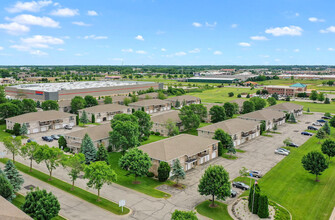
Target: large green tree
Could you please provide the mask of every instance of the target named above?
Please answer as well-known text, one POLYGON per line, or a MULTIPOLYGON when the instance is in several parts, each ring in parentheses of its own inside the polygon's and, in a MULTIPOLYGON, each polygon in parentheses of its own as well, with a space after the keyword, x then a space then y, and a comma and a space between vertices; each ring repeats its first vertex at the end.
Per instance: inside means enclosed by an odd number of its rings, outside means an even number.
POLYGON ((34 100, 30 99, 24 99, 22 100, 23 108, 23 113, 36 112, 37 112, 36 106, 36 102, 34 100))
POLYGON ((15 195, 13 187, 9 180, 7 178, 5 174, 5 172, 4 174, 0 168, 0 196, 1 196, 7 200, 11 202, 14 197, 15 199, 15 195))
POLYGON ((318 99, 318 94, 316 90, 312 90, 312 91, 309 97, 311 100, 315 100, 314 101, 318 99))
POLYGON ((232 118, 234 114, 236 111, 236 107, 233 103, 227 102, 223 105, 225 111, 226 117, 231 118, 232 118))
POLYGON ((174 136, 179 134, 179 129, 174 121, 171 120, 173 119, 168 119, 165 124, 165 128, 166 128, 168 132, 168 136, 174 136))
POLYGON ((321 140, 326 138, 326 133, 323 128, 320 128, 317 132, 316 136, 319 140, 318 144, 319 142, 319 145, 321 140))
POLYGON ((325 140, 322 144, 321 149, 323 154, 327 155, 329 158, 329 162, 330 160, 330 158, 335 156, 335 141, 331 140, 332 139, 329 139, 325 140))
POLYGON ((123 153, 128 149, 139 146, 140 142, 139 141, 139 128, 138 124, 131 121, 123 121, 115 120, 117 121, 112 121, 112 125, 111 125, 113 130, 110 133, 110 139, 109 143, 112 150, 122 150, 123 153))
POLYGON ((102 143, 98 148, 97 154, 96 161, 105 161, 108 165, 108 153, 104 145, 102 143))
POLYGON ((36 151, 39 146, 36 142, 32 141, 34 142, 30 142, 26 144, 21 147, 21 156, 25 157, 23 158, 28 158, 30 161, 30 167, 29 172, 32 172, 32 163, 34 159, 34 155, 36 151))
POLYGON ((325 158, 322 153, 315 151, 313 151, 303 156, 302 160, 302 164, 305 170, 306 170, 310 173, 315 175, 316 177, 315 181, 319 181, 318 178, 318 176, 322 174, 322 172, 328 168, 328 165, 325 158))
POLYGON ((189 106, 189 107, 195 114, 199 116, 199 117, 202 122, 206 120, 207 116, 207 108, 202 104, 192 104, 190 105, 189 106))
POLYGON ((92 163, 92 162, 96 161, 96 157, 97 153, 96 149, 92 140, 87 133, 86 133, 82 141, 81 146, 81 154, 82 152, 85 156, 86 164, 92 163))
POLYGON ((88 179, 89 180, 87 184, 88 188, 93 188, 98 190, 98 196, 97 201, 100 201, 100 191, 104 184, 108 184, 109 185, 113 183, 111 182, 116 182, 117 178, 117 176, 114 170, 104 161, 98 161, 92 163, 84 168, 84 178, 88 179))
POLYGON ((234 147, 234 144, 232 139, 230 135, 221 129, 217 129, 214 134, 214 135, 213 139, 218 140, 219 140, 223 148, 227 150, 234 147))
POLYGON ((112 104, 113 102, 112 97, 108 96, 107 95, 104 99, 104 104, 112 104))
POLYGON ((200 195, 211 195, 212 197, 212 202, 211 207, 215 207, 215 197, 218 199, 223 200, 231 194, 230 189, 231 191, 231 184, 229 180, 229 175, 227 171, 222 167, 224 166, 216 165, 210 165, 206 170, 199 183, 198 188, 200 195))
POLYGON ((137 183, 137 177, 141 177, 145 176, 148 172, 149 169, 152 165, 151 160, 147 153, 143 153, 143 151, 137 148, 132 148, 126 152, 124 156, 121 157, 118 163, 121 168, 128 171, 128 174, 134 175, 135 179, 134 183, 137 183))
POLYGON ((195 112, 189 107, 191 106, 185 106, 183 107, 182 107, 179 114, 180 120, 181 120, 183 125, 186 130, 191 129, 195 129, 199 127, 201 120, 199 116, 200 115, 195 114, 195 112))
POLYGON ((138 118, 139 132, 139 139, 141 142, 144 138, 148 138, 150 135, 150 131, 153 125, 153 123, 151 120, 151 119, 150 115, 143 111, 136 111, 132 114, 138 118))
POLYGON ((37 188, 36 190, 28 192, 27 197, 26 195, 25 201, 22 207, 22 211, 23 211, 27 214, 34 219, 41 220, 50 220, 58 215, 58 214, 60 210, 60 205, 57 198, 50 191, 49 193, 45 190, 41 190, 37 188))
POLYGON ((57 101, 53 100, 47 100, 43 102, 41 106, 44 111, 53 110, 57 110, 58 112, 59 108, 59 103, 58 105, 57 101))
POLYGON ((263 109, 266 105, 266 101, 263 99, 259 97, 253 97, 249 100, 254 103, 255 107, 255 110, 259 110, 263 109))
POLYGON ((84 124, 87 124, 89 121, 88 116, 85 110, 84 109, 80 118, 80 122, 84 124))
POLYGON ((333 127, 335 127, 335 116, 334 116, 329 120, 329 124, 333 127))
POLYGON ((86 103, 86 107, 90 107, 98 105, 98 101, 92 96, 91 95, 87 95, 86 97, 85 95, 85 99, 84 97, 86 103))
POLYGON ((245 101, 244 103, 243 101, 243 106, 242 110, 243 108, 242 113, 244 114, 249 113, 255 111, 255 106, 254 102, 249 101, 245 101))
POLYGON ((18 155, 22 146, 22 140, 20 136, 18 136, 14 138, 11 136, 7 136, 9 137, 5 137, 3 141, 4 145, 8 152, 10 152, 12 155, 13 163, 15 163, 15 156, 18 155))
POLYGON ((323 129, 327 135, 330 135, 331 133, 331 129, 327 120, 323 126, 323 129))
POLYGON ((79 153, 65 157, 64 158, 62 161, 62 165, 68 170, 68 175, 69 175, 72 182, 72 186, 71 190, 74 190, 74 186, 75 182, 79 176, 80 172, 84 170, 85 164, 85 155, 81 153, 79 153))
POLYGON ((226 112, 224 107, 222 106, 215 105, 210 109, 209 113, 211 116, 211 121, 212 123, 216 123, 222 121, 224 121, 226 118, 226 112))
POLYGON ((270 106, 276 105, 277 103, 276 99, 274 97, 270 97, 267 99, 267 103, 268 102, 270 106))
POLYGON ((12 103, 6 102, 8 103, 4 103, 0 104, 0 118, 3 120, 7 118, 15 116, 19 114, 21 110, 20 110, 18 106, 12 103))
POLYGON ((16 193, 17 192, 21 189, 22 184, 24 183, 24 179, 23 179, 21 174, 18 171, 15 166, 11 161, 12 160, 8 160, 5 166, 4 172, 7 178, 10 182, 13 187, 14 192, 16 193))
POLYGON ((79 96, 75 96, 71 101, 71 111, 76 114, 79 112, 77 111, 86 107, 86 101, 84 100, 85 99, 79 96))
POLYGON ((169 178, 171 169, 170 165, 167 162, 161 161, 158 168, 158 178, 160 182, 164 182, 169 178))
POLYGON ((171 179, 176 179, 176 183, 178 186, 180 178, 181 179, 184 179, 186 174, 185 173, 184 169, 179 160, 180 159, 175 159, 177 160, 174 160, 172 167, 172 174, 171 179))

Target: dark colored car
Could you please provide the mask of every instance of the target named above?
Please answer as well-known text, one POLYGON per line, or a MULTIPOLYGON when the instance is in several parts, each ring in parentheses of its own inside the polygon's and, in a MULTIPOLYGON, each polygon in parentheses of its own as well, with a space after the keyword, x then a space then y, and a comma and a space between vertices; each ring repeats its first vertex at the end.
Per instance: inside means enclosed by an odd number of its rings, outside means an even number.
POLYGON ((313 130, 317 131, 319 129, 313 126, 308 126, 307 130, 308 129, 309 130, 313 130))
POLYGON ((331 119, 333 117, 325 116, 320 117, 323 119, 331 119))
POLYGON ((298 148, 299 146, 292 142, 290 142, 290 144, 289 142, 287 146, 291 147, 295 147, 298 148))
POLYGON ((231 193, 230 197, 231 197, 233 198, 237 196, 237 192, 231 189, 231 193))
POLYGON ((242 189, 243 190, 248 190, 250 187, 242 182, 233 182, 232 186, 238 188, 242 189))
POLYGON ((324 123, 327 121, 323 119, 319 119, 318 121, 317 119, 317 122, 324 123))
POLYGON ((301 132, 302 135, 311 136, 313 136, 313 134, 308 132, 301 132))
POLYGON ((49 142, 52 142, 54 139, 52 137, 48 136, 44 136, 43 135, 42 140, 49 142))

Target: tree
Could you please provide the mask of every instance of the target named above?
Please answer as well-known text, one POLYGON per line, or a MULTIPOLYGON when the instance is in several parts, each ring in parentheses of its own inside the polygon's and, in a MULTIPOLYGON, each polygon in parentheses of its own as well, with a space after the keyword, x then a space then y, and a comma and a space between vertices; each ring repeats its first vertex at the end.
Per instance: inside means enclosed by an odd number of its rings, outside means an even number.
POLYGON ((158 169, 158 178, 160 182, 164 182, 169 178, 171 169, 170 165, 167 162, 161 161, 159 166, 158 169))
POLYGON ((41 108, 41 104, 40 101, 37 101, 36 103, 36 107, 39 108, 41 108))
POLYGON ((292 123, 296 123, 296 119, 293 113, 290 113, 289 118, 287 121, 292 123))
POLYGON ((64 136, 60 136, 60 139, 59 137, 58 142, 59 148, 63 149, 67 148, 67 142, 64 136))
POLYGON ((4 172, 7 178, 13 187, 13 191, 16 193, 17 192, 21 189, 22 184, 24 183, 24 179, 23 179, 21 174, 18 171, 15 166, 11 161, 12 160, 8 160, 5 166, 4 172))
POLYGON ((82 141, 81 146, 81 154, 82 152, 85 156, 86 164, 89 164, 95 161, 96 161, 97 152, 92 140, 87 133, 86 133, 82 141))
POLYGON ((37 112, 36 105, 35 101, 31 99, 24 99, 22 100, 23 108, 23 113, 36 112, 37 112))
POLYGON ((272 106, 277 104, 276 99, 274 97, 270 97, 267 99, 267 103, 268 102, 270 106, 272 106))
POLYGON ((255 107, 255 110, 259 110, 263 109, 266 105, 266 104, 265 100, 259 97, 253 97, 249 100, 254 103, 255 107))
POLYGON ((234 93, 233 92, 229 92, 228 95, 229 97, 233 97, 234 95, 234 93))
POLYGON ((86 107, 86 101, 84 100, 85 99, 79 96, 75 96, 71 101, 71 111, 76 114, 79 112, 77 111, 86 107))
POLYGON ((98 105, 98 101, 93 96, 89 95, 86 95, 84 99, 86 103, 86 107, 90 107, 98 105))
POLYGON ((228 149, 234 147, 234 144, 232 139, 230 135, 221 129, 217 129, 214 134, 214 135, 213 139, 218 140, 219 140, 222 145, 222 146, 224 149, 228 149))
POLYGON ((2 120, 6 119, 7 118, 15 116, 19 114, 20 110, 17 105, 16 105, 12 103, 4 103, 0 104, 0 116, 2 120))
POLYGON ((198 220, 198 219, 195 212, 193 211, 185 211, 175 210, 172 214, 171 220, 198 220))
POLYGON ((272 97, 276 99, 274 100, 279 100, 279 97, 277 93, 272 94, 272 97))
POLYGON ((80 122, 84 124, 87 124, 89 122, 87 114, 85 110, 82 112, 82 114, 80 118, 80 122))
POLYGON ((254 214, 257 214, 258 212, 259 197, 260 193, 260 189, 258 184, 256 182, 251 188, 249 192, 248 203, 249 210, 254 214))
POLYGON ((8 152, 12 153, 12 158, 14 164, 15 162, 15 156, 19 154, 22 145, 22 141, 20 136, 18 136, 14 138, 12 136, 8 136, 3 139, 4 145, 8 152))
POLYGON ((307 112, 310 112, 310 108, 308 106, 307 112))
POLYGON ((326 121, 322 128, 328 136, 329 135, 331 134, 331 129, 329 125, 328 121, 326 121))
POLYGON ((137 102, 138 100, 138 95, 137 97, 134 93, 131 97, 131 102, 137 102))
POLYGON ((180 111, 179 116, 185 129, 188 130, 186 129, 198 128, 200 124, 200 119, 199 115, 195 114, 195 113, 191 108, 190 106, 183 106, 180 111))
POLYGON ((322 153, 328 156, 329 158, 329 160, 330 162, 330 158, 335 156, 335 141, 331 140, 332 139, 328 139, 324 141, 321 147, 322 153))
POLYGON ((176 125, 176 123, 171 120, 173 119, 168 119, 165 124, 165 128, 166 128, 168 132, 168 136, 174 136, 179 134, 179 129, 176 125))
POLYGON ((283 142, 285 146, 287 146, 293 141, 289 138, 286 138, 283 142))
POLYGON ((151 160, 147 153, 143 153, 143 151, 137 148, 132 148, 126 152, 124 156, 121 157, 118 163, 121 168, 128 171, 128 174, 134 175, 135 179, 133 183, 136 184, 140 182, 137 182, 137 177, 141 177, 146 175, 147 174, 149 169, 152 165, 151 160))
POLYGON ((211 121, 212 123, 216 123, 222 121, 224 121, 226 119, 226 115, 225 108, 221 106, 215 105, 210 109, 210 111, 209 112, 211 116, 211 121))
POLYGON ((17 136, 21 135, 20 134, 21 129, 21 125, 19 123, 15 123, 13 127, 13 134, 17 136))
POLYGON ((181 105, 180 101, 177 99, 175 104, 175 108, 179 108, 181 105))
POLYGON ((21 147, 21 154, 24 158, 28 158, 30 161, 30 167, 29 172, 32 172, 32 163, 34 159, 34 155, 36 151, 39 146, 36 142, 30 142, 26 144, 21 147))
POLYGON ((112 104, 113 102, 112 97, 108 96, 107 95, 104 99, 104 104, 112 104))
POLYGON ((39 147, 38 147, 34 155, 34 157, 36 161, 38 164, 42 162, 44 162, 49 172, 49 181, 53 180, 52 179, 52 171, 58 167, 61 163, 61 161, 63 157, 63 153, 59 148, 51 147, 47 146, 49 145, 43 145, 39 147))
POLYGON ((161 92, 158 92, 158 99, 159 99, 163 100, 167 98, 166 97, 163 92, 159 91, 161 92))
POLYGON ((128 98, 124 98, 123 102, 124 104, 124 105, 128 106, 129 104, 130 102, 131 104, 131 100, 128 98))
POLYGON ((262 194, 260 194, 259 199, 258 207, 258 211, 257 213, 260 218, 268 218, 269 216, 269 212, 268 205, 269 207, 268 201, 268 197, 266 195, 262 194))
POLYGON ((243 106, 242 110, 243 108, 242 113, 244 114, 249 113, 255 111, 255 104, 253 102, 249 101, 245 101, 244 103, 243 101, 243 106))
POLYGON ((260 129, 260 134, 263 134, 264 131, 266 131, 266 123, 263 119, 261 122, 260 129))
POLYGON ((179 159, 177 159, 173 162, 172 169, 172 175, 171 179, 176 179, 176 183, 178 186, 180 178, 181 179, 184 179, 186 174, 185 173, 183 166, 181 165, 179 159))
POLYGON ((11 202, 14 197, 15 199, 15 195, 13 187, 9 180, 7 178, 5 174, 5 173, 2 172, 0 168, 0 196, 1 196, 7 200, 11 202))
POLYGON ((212 202, 211 207, 215 207, 215 202, 214 204, 215 197, 218 199, 223 200, 231 194, 230 189, 231 191, 231 184, 229 180, 229 175, 227 171, 222 167, 224 166, 216 165, 210 165, 206 170, 199 183, 198 188, 200 195, 211 195, 212 197, 212 202))
POLYGON ((335 116, 334 116, 329 120, 329 124, 333 127, 335 127, 335 116))
MULTIPOLYGON (((204 105, 200 104, 192 104, 188 106, 190 107, 190 109, 197 115, 198 115, 201 121, 205 121, 207 117, 207 109, 204 105)), ((183 104, 183 106, 187 106, 185 105, 183 104)))
POLYGON ((319 140, 318 144, 319 142, 319 145, 321 140, 326 138, 326 133, 323 128, 320 128, 317 132, 316 136, 319 140))
POLYGON ((320 92, 318 95, 317 100, 321 102, 325 100, 325 98, 324 93, 320 92))
POLYGON ((325 115, 323 116, 331 117, 331 113, 327 112, 323 114, 325 115))
POLYGON ((302 161, 303 166, 305 170, 306 170, 310 173, 315 175, 316 177, 315 181, 319 182, 318 178, 319 174, 320 176, 324 170, 328 168, 328 166, 325 158, 322 154, 322 153, 315 151, 313 151, 303 156, 302 161))
POLYGON ((22 207, 22 211, 23 211, 31 217, 38 220, 50 220, 58 215, 58 214, 60 210, 60 205, 57 198, 50 191, 49 193, 45 190, 41 190, 37 189, 28 193, 25 199, 25 201, 22 207))
POLYGON ((316 90, 312 90, 312 91, 309 98, 312 100, 314 100, 314 101, 318 99, 318 94, 316 90))
POLYGON ((149 137, 150 135, 150 131, 153 125, 153 123, 151 120, 151 119, 150 115, 143 111, 136 111, 132 114, 138 118, 139 132, 139 140, 141 141, 144 139, 142 138, 149 137))
POLYGON ((74 185, 76 180, 79 176, 79 173, 84 170, 85 164, 85 155, 81 153, 76 153, 78 154, 71 155, 67 157, 66 156, 62 162, 62 165, 67 168, 69 168, 68 173, 72 182, 72 186, 71 190, 74 190, 74 185))
POLYGON ((114 170, 104 161, 98 161, 92 163, 84 168, 84 178, 89 180, 87 184, 88 188, 93 188, 98 190, 98 196, 97 201, 100 201, 100 191, 104 184, 108 184, 109 185, 113 183, 111 182, 116 182, 117 178, 117 176, 114 170))
POLYGON ((27 126, 26 123, 23 123, 20 130, 20 135, 23 136, 27 134, 28 132, 27 126))
POLYGON ((140 142, 139 141, 139 128, 138 124, 133 122, 134 121, 125 121, 115 120, 117 121, 112 120, 111 125, 112 129, 113 129, 110 133, 109 144, 110 142, 110 148, 114 149, 115 150, 122 150, 123 153, 128 149, 138 146, 139 146, 140 142))
POLYGON ((324 104, 330 104, 330 99, 329 98, 325 98, 324 104))
POLYGON ((108 153, 104 145, 102 143, 98 148, 96 159, 96 161, 105 161, 108 165, 108 153))
POLYGON ((58 105, 57 101, 53 100, 47 100, 43 102, 41 106, 44 111, 53 110, 54 110, 58 111, 59 109, 59 103, 58 105))
POLYGON ((234 114, 235 114, 238 109, 237 107, 237 110, 235 105, 234 107, 234 103, 226 102, 223 107, 224 107, 225 113, 227 118, 232 118, 234 114))

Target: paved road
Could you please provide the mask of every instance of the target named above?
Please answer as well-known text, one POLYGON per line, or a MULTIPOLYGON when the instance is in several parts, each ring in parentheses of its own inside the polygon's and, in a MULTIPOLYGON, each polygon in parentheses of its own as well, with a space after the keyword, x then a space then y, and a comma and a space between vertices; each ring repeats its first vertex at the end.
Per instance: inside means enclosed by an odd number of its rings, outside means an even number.
MULTIPOLYGON (((303 115, 298 118, 299 123, 295 124, 286 124, 278 127, 278 131, 282 134, 272 134, 274 137, 266 137, 262 136, 255 139, 240 146, 239 148, 245 150, 245 153, 237 153, 238 160, 229 160, 222 158, 218 158, 202 166, 198 166, 197 168, 187 172, 186 179, 182 181, 188 187, 183 190, 175 190, 167 189, 173 197, 166 199, 157 199, 121 186, 116 184, 108 185, 104 186, 101 192, 102 196, 112 201, 116 202, 125 198, 127 205, 134 211, 125 219, 170 219, 171 213, 176 209, 191 210, 197 205, 210 197, 200 196, 197 190, 198 183, 205 170, 209 165, 214 164, 223 165, 230 175, 231 180, 239 176, 239 170, 243 167, 262 171, 264 174, 285 157, 273 154, 275 149, 283 145, 283 140, 290 136, 291 140, 299 145, 307 141, 310 137, 300 135, 300 132, 306 129, 309 124, 320 118, 321 114, 317 113, 313 115, 303 115)), ((65 181, 69 182, 67 171, 60 167, 54 171, 54 176, 65 181)), ((75 184, 96 194, 96 190, 87 189, 86 184, 86 180, 80 179, 75 184)), ((94 213, 95 211, 86 208, 84 214, 69 219, 88 219, 86 213, 90 212, 94 213)), ((48 169, 42 164, 38 165, 34 163, 34 167, 46 173, 48 169)), ((17 160, 28 165, 28 161, 23 161, 21 157, 17 160)), ((229 198, 226 202, 230 203, 234 200, 229 198)), ((118 219, 115 215, 113 219, 118 219)))

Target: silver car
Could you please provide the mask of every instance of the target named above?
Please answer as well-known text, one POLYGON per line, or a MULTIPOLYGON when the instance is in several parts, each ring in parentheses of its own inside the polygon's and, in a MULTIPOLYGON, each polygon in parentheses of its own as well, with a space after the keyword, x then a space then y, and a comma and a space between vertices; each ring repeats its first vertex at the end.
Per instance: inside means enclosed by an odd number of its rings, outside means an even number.
POLYGON ((283 155, 286 156, 290 154, 288 152, 281 149, 276 149, 275 152, 275 154, 283 155))
POLYGON ((311 125, 318 126, 324 126, 319 122, 315 122, 311 125))
POLYGON ((288 153, 290 153, 290 150, 288 150, 284 148, 278 148, 278 150, 284 151, 288 153))

